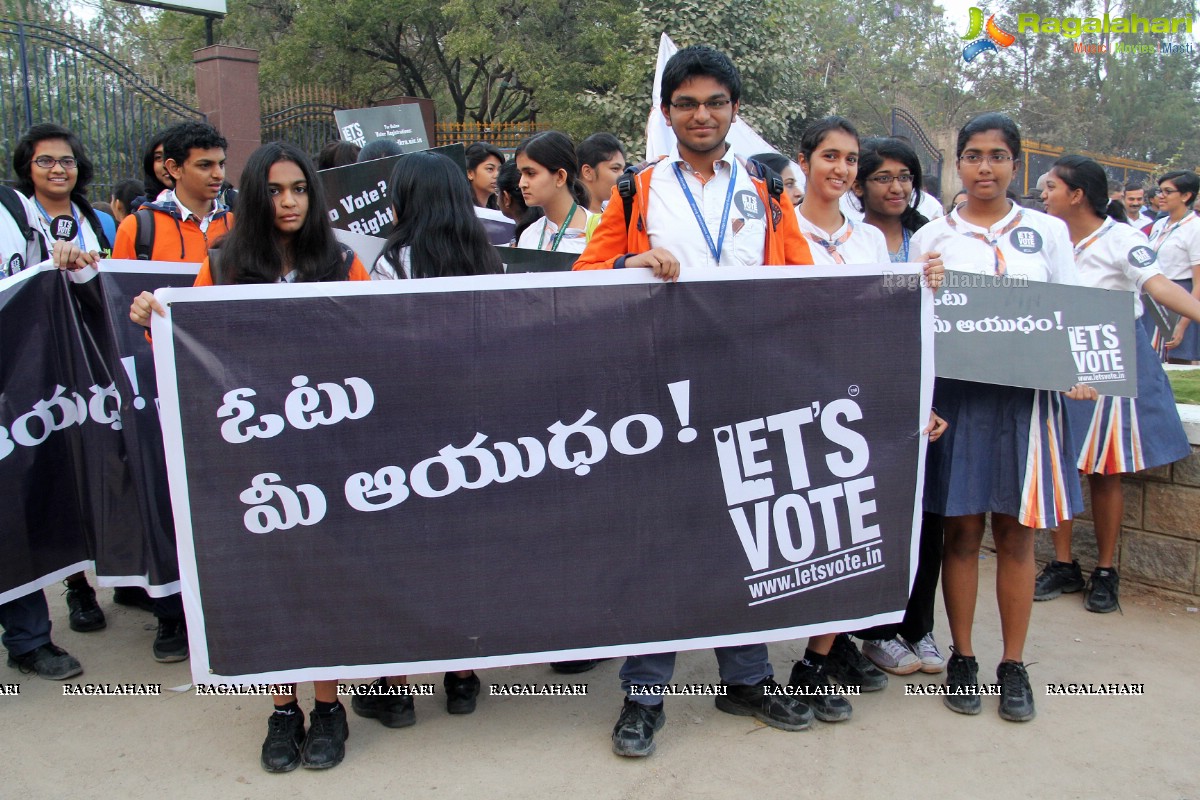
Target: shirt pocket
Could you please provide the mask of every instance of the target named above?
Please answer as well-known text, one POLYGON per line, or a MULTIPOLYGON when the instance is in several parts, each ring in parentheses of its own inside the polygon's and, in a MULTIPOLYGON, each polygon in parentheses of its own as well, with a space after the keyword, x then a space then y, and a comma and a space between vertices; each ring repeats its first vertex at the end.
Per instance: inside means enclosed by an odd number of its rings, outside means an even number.
POLYGON ((725 247, 729 248, 729 256, 732 263, 741 266, 760 266, 764 264, 766 225, 766 219, 743 218, 732 221, 725 247))

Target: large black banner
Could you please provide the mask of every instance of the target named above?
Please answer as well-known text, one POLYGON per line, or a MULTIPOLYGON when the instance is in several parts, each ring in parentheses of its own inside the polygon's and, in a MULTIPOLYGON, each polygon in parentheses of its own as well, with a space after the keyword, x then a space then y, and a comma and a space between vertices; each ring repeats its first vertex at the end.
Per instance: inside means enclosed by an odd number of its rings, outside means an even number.
POLYGON ((152 355, 141 328, 128 321, 129 301, 142 290, 192 285, 197 265, 104 261, 100 272, 90 269, 68 274, 46 267, 29 269, 0 283, 0 478, 6 490, 0 514, 0 602, 26 594, 92 565, 102 585, 140 585, 156 596, 178 591, 178 570, 157 407, 152 355))
POLYGON ((193 678, 199 683, 358 677, 777 640, 898 619, 907 601, 922 480, 924 437, 932 385, 932 295, 885 285, 883 275, 865 268, 690 270, 679 284, 663 284, 639 270, 310 286, 226 287, 163 292, 171 316, 154 322, 155 353, 191 643, 193 678))

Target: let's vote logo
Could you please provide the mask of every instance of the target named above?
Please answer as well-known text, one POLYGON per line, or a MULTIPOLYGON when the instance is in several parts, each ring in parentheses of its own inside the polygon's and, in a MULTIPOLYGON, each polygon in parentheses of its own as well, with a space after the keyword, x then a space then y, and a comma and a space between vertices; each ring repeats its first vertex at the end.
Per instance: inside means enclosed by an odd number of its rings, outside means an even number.
POLYGON ((1015 37, 998 26, 995 20, 995 15, 988 16, 985 24, 984 19, 985 15, 983 10, 978 7, 971 7, 969 11, 969 24, 967 33, 961 39, 970 42, 964 47, 963 54, 964 61, 968 63, 983 53, 988 51, 995 52, 1000 48, 1010 47, 1015 41, 1015 37))

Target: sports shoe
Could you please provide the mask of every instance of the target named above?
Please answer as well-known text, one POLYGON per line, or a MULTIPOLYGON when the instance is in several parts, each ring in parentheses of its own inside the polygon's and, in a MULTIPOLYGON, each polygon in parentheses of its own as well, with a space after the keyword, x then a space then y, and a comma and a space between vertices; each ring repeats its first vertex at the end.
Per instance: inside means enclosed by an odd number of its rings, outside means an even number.
MULTIPOLYGON (((381 694, 357 695, 352 697, 351 706, 356 714, 362 717, 376 719, 383 725, 390 728, 401 728, 414 725, 416 720, 413 696, 409 694, 381 694)), ((371 683, 371 688, 381 692, 389 687, 386 678, 380 678, 371 683)))
POLYGON ((1084 588, 1085 584, 1078 561, 1074 560, 1070 563, 1052 561, 1048 562, 1036 579, 1035 584, 1034 600, 1041 601, 1050 600, 1056 598, 1062 594, 1078 592, 1084 588))
POLYGON ((612 750, 617 755, 627 757, 647 757, 655 751, 654 734, 665 725, 665 711, 662 702, 655 706, 642 705, 626 697, 621 713, 612 733, 612 750))
POLYGON ((153 656, 156 661, 162 663, 172 663, 186 660, 189 655, 186 621, 181 619, 177 620, 160 618, 157 633, 152 648, 153 656))
POLYGON ((1085 609, 1092 612, 1101 613, 1109 613, 1120 608, 1118 597, 1119 577, 1115 567, 1103 568, 1097 567, 1090 576, 1084 602, 1085 609))
POLYGON ((64 593, 69 611, 69 627, 75 632, 88 632, 100 630, 106 628, 106 620, 103 612, 96 602, 95 589, 86 582, 75 584, 64 582, 66 589, 64 593))
POLYGON ((9 653, 7 661, 8 666, 15 668, 24 674, 35 674, 39 677, 50 680, 63 680, 81 674, 83 670, 78 660, 51 642, 40 646, 24 654, 16 655, 9 653))
POLYGON ((978 661, 972 656, 964 656, 958 653, 951 647, 952 654, 947 664, 947 677, 944 685, 950 693, 942 695, 945 706, 958 713, 971 715, 980 714, 982 706, 981 697, 977 692, 978 686, 978 661))
POLYGON ((308 769, 326 769, 334 767, 343 760, 345 753, 345 742, 348 737, 348 728, 345 707, 339 703, 333 710, 325 712, 313 710, 309 716, 310 727, 301 750, 301 764, 308 769))
POLYGON ((1001 688, 1001 696, 998 714, 1005 720, 1020 722, 1032 720, 1035 714, 1033 695, 1025 665, 1020 662, 1006 660, 999 664, 997 670, 997 678, 1001 688))
POLYGON ((829 677, 824 667, 817 667, 802 659, 793 666, 789 680, 789 686, 806 690, 805 694, 800 695, 811 709, 816 718, 824 722, 837 722, 851 719, 852 706, 844 696, 834 693, 829 677))
POLYGON ((113 600, 115 604, 131 607, 150 612, 154 612, 154 602, 143 587, 116 587, 113 592, 113 600))
POLYGON ((920 659, 920 671, 929 674, 939 674, 945 670, 946 662, 937 645, 937 644, 931 631, 915 643, 904 640, 905 645, 920 659))
POLYGON ((261 765, 266 772, 281 773, 293 770, 301 763, 301 750, 305 737, 303 712, 297 709, 292 714, 272 713, 268 720, 268 732, 262 746, 260 761, 261 765))
POLYGON ((462 715, 473 713, 476 709, 478 695, 480 691, 481 684, 477 675, 473 673, 468 677, 459 677, 447 671, 444 677, 444 687, 447 698, 447 712, 451 714, 462 715))
POLYGON ((843 686, 856 686, 863 692, 882 691, 888 684, 887 675, 866 659, 848 635, 843 633, 837 635, 826 660, 825 673, 843 686))
POLYGON ((914 652, 907 647, 898 638, 894 637, 889 639, 873 640, 863 640, 862 655, 882 670, 897 675, 908 675, 921 669, 921 661, 914 652))
POLYGON ((783 694, 779 685, 770 677, 755 685, 722 684, 725 688, 725 694, 716 696, 715 703, 717 709, 730 714, 754 717, 769 726, 788 731, 808 730, 815 716, 802 697, 783 694))

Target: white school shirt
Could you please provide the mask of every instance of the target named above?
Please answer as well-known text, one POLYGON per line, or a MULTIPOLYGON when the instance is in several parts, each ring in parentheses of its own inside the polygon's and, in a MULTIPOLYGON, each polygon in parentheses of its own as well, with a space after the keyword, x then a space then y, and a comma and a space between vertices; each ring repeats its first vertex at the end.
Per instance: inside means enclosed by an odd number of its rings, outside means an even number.
MULTIPOLYGON (((515 246, 525 249, 540 249, 549 252, 552 248, 552 243, 560 228, 544 216, 525 229, 515 246)), ((588 242, 587 228, 591 226, 591 220, 597 216, 580 205, 578 209, 586 214, 585 229, 567 227, 556 252, 578 254, 583 252, 588 242)))
POLYGON ((1014 203, 1003 219, 986 229, 969 223, 960 216, 957 209, 927 224, 914 234, 910 242, 910 253, 940 252, 945 269, 989 275, 996 275, 996 256, 992 246, 968 234, 973 233, 981 234, 996 242, 1006 265, 1006 275, 1026 277, 1030 280, 1075 285, 1079 283, 1067 227, 1061 220, 1014 203), (1019 213, 1020 221, 1012 225, 1019 213), (1007 227, 1012 229, 998 236, 1007 227))
POLYGON ((1149 241, 1151 248, 1157 252, 1159 266, 1165 276, 1173 280, 1189 280, 1193 278, 1191 267, 1200 263, 1200 221, 1195 214, 1189 211, 1177 226, 1165 216, 1156 221, 1150 233, 1149 241))
POLYGON ((656 163, 651 174, 645 220, 650 247, 668 249, 684 267, 761 266, 764 262, 768 209, 763 203, 745 165, 745 159, 730 146, 722 157, 714 163, 714 176, 703 183, 688 163, 682 160, 676 144, 667 158, 656 163), (735 162, 737 166, 727 225, 719 263, 714 260, 693 210, 679 182, 673 165, 678 165, 680 173, 690 190, 715 246, 720 238, 720 226, 735 162))
MULTIPOLYGON (((25 239, 16 222, 9 214, 4 206, 0 206, 0 278, 6 277, 39 263, 41 259, 40 244, 36 235, 32 242, 25 239)), ((39 229, 36 217, 37 213, 23 195, 16 193, 24 208, 26 224, 37 233, 39 229)))
MULTIPOLYGON (((381 254, 369 271, 370 280, 393 280, 401 278, 396 269, 386 255, 381 254)), ((402 246, 399 251, 400 266, 403 273, 403 278, 411 278, 411 248, 407 246, 402 246)))
POLYGON ((1130 226, 1108 218, 1097 230, 1074 247, 1076 264, 1080 285, 1112 290, 1133 292, 1135 319, 1143 315, 1143 305, 1140 294, 1146 281, 1154 276, 1163 274, 1145 235, 1130 226))
POLYGON ((884 234, 878 229, 864 221, 852 221, 848 216, 843 220, 843 224, 831 235, 819 228, 800 213, 800 207, 796 207, 796 214, 801 232, 808 242, 815 265, 838 265, 836 259, 818 239, 835 243, 848 233, 848 237, 839 244, 834 245, 844 264, 886 264, 891 262, 884 234))
MULTIPOLYGON (((99 240, 87 219, 78 205, 72 202, 71 206, 73 215, 82 233, 84 250, 99 252, 101 248, 99 240)), ((35 229, 41 233, 49 253, 55 240, 50 224, 54 216, 48 217, 33 199, 26 197, 28 205, 34 210, 34 219, 37 224, 35 229)), ((79 244, 78 235, 72 242, 79 244)))

